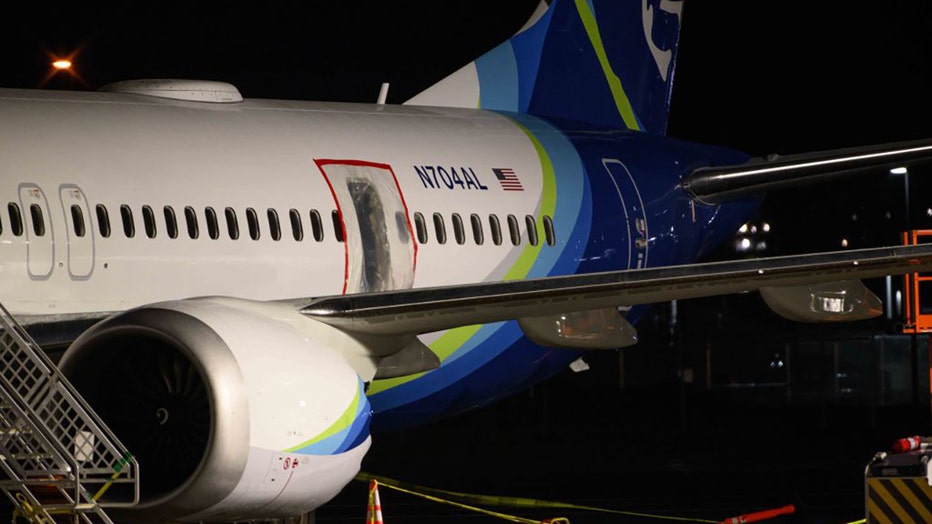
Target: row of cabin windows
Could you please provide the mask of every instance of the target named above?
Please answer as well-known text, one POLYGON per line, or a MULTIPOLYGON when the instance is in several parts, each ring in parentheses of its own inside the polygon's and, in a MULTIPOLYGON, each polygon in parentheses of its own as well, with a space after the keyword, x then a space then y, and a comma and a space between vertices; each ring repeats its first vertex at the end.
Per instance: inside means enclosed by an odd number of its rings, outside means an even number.
MULTIPOLYGON (((483 245, 485 241, 485 232, 482 218, 478 214, 472 213, 469 218, 472 241, 477 245, 483 245)), ((467 242, 467 234, 464 218, 458 213, 452 213, 451 218, 454 241, 461 246, 467 242)), ((521 244, 522 239, 519 220, 514 214, 508 214, 506 220, 509 238, 512 245, 517 246, 521 244)), ((488 217, 488 223, 492 243, 497 246, 503 243, 503 228, 499 217, 491 213, 488 217)), ((432 220, 435 237, 438 244, 445 244, 447 240, 447 230, 444 216, 440 213, 433 213, 432 220)), ((414 216, 417 239, 420 244, 425 244, 429 241, 428 222, 422 213, 416 212, 414 216)), ((533 246, 537 246, 540 240, 536 221, 533 215, 526 215, 524 219, 527 235, 527 242, 533 246)), ((545 241, 548 246, 553 246, 556 241, 553 221, 550 216, 544 215, 542 221, 545 241)))
MULTIPOLYGON (((220 217, 214 207, 204 207, 204 215, 208 237, 215 240, 221 236, 220 217)), ((200 226, 196 209, 187 205, 183 211, 185 229, 189 238, 196 239, 200 237, 200 226)), ((121 224, 125 238, 133 238, 136 234, 136 223, 132 208, 125 204, 120 206, 121 224)), ((17 237, 24 233, 23 215, 18 204, 11 202, 7 205, 11 231, 17 237)), ((238 214, 235 209, 228 207, 223 210, 227 236, 234 241, 240 238, 238 214)), ((44 215, 39 204, 30 204, 29 210, 34 236, 43 237, 46 231, 44 215)), ((87 232, 83 208, 75 203, 70 208, 71 220, 76 237, 84 237, 87 232)), ((163 215, 167 235, 173 239, 179 236, 179 220, 172 206, 163 206, 163 215)), ((149 238, 157 237, 156 213, 151 206, 145 205, 141 208, 145 235, 149 238)), ((277 209, 268 208, 266 214, 270 237, 275 241, 282 240, 283 230, 277 209)), ((302 241, 304 237, 304 227, 301 212, 293 208, 288 211, 291 234, 295 241, 302 241)), ((261 235, 259 213, 253 208, 246 208, 247 235, 253 240, 259 240, 261 235)), ((111 223, 108 210, 105 205, 99 204, 95 207, 100 236, 107 238, 111 236, 111 223)), ((467 241, 465 221, 459 213, 452 213, 451 218, 455 243, 462 245, 467 241)), ((320 213, 312 208, 309 213, 312 237, 319 243, 324 240, 324 228, 320 213)), ((484 245, 485 233, 481 217, 475 213, 470 215, 470 227, 475 245, 484 245)), ((488 220, 492 243, 497 246, 503 243, 503 230, 498 216, 490 213, 488 220)), ((429 238, 427 222, 423 214, 417 211, 414 215, 417 239, 420 244, 426 244, 429 238)), ((506 218, 510 240, 515 247, 521 244, 521 235, 518 218, 510 213, 506 218)), ((439 244, 445 244, 447 240, 446 224, 442 214, 434 213, 432 217, 436 239, 439 244)), ((525 215, 525 221, 528 243, 534 247, 539 243, 537 223, 532 215, 525 215)), ((545 214, 542 219, 545 241, 549 246, 553 246, 556 240, 552 218, 545 214)), ((339 242, 344 242, 343 227, 338 211, 334 210, 331 214, 335 238, 339 242)))
MULTIPOLYGON (((203 215, 208 237, 215 240, 220 238, 222 230, 230 240, 237 240, 241 236, 239 217, 236 210, 229 206, 222 210, 223 223, 221 225, 221 214, 214 208, 209 206, 204 208, 203 215)), ((173 239, 178 237, 182 228, 190 239, 198 239, 201 234, 199 217, 196 209, 187 205, 183 210, 183 222, 176 214, 175 209, 171 206, 164 206, 162 212, 167 236, 173 239)), ((251 207, 245 209, 246 221, 246 232, 251 240, 261 239, 262 220, 258 211, 251 207)), ((273 241, 280 241, 284 234, 284 226, 277 210, 269 208, 265 214, 269 235, 273 241)), ((125 237, 132 238, 136 236, 136 221, 133 210, 129 205, 120 205, 120 223, 125 237)), ((293 208, 288 211, 288 218, 285 222, 290 225, 291 236, 296 241, 304 241, 305 234, 303 218, 299 210, 293 208)), ((145 205, 141 208, 144 234, 149 238, 156 238, 158 230, 155 210, 151 206, 145 205)), ((108 209, 102 204, 97 204, 96 212, 100 235, 106 239, 111 236, 111 223, 108 209)), ((324 241, 324 228, 320 213, 312 208, 309 213, 312 238, 318 242, 324 241)), ((335 229, 335 235, 338 241, 342 241, 342 228, 335 229)))
MULTIPOLYGON (((185 229, 189 238, 196 239, 200 237, 200 224, 196 210, 189 205, 183 209, 183 227, 172 206, 164 206, 162 210, 166 234, 171 238, 178 238, 181 226, 185 229)), ((24 215, 16 202, 9 202, 7 208, 11 233, 15 236, 21 236, 25 231, 24 215)), ((83 206, 75 204, 69 208, 74 235, 80 238, 88 234, 83 206)), ((131 239, 136 236, 136 222, 132 208, 127 205, 120 205, 120 220, 124 236, 131 239)), ((42 207, 32 203, 29 207, 33 237, 43 237, 46 233, 45 219, 42 207)), ((212 207, 205 207, 203 213, 209 238, 218 239, 222 233, 218 212, 212 207)), ((225 230, 230 239, 237 240, 240 236, 238 215, 235 209, 228 207, 223 210, 225 230)), ((288 213, 291 234, 295 241, 302 241, 305 235, 303 218, 299 210, 291 208, 288 213)), ((109 211, 105 205, 99 203, 95 208, 99 232, 102 237, 109 238, 112 232, 109 211)), ((269 235, 275 241, 281 240, 284 229, 277 210, 269 208, 266 213, 269 235)), ((154 239, 157 235, 156 213, 151 206, 145 205, 141 209, 145 236, 154 239)), ((249 238, 259 240, 261 233, 259 213, 253 208, 246 208, 246 222, 249 238)), ((324 226, 319 211, 311 209, 309 214, 312 238, 319 243, 324 240, 324 226)), ((342 225, 337 212, 333 211, 334 234, 338 241, 343 242, 342 225)), ((0 234, 3 230, 3 221, 0 219, 0 234)))
MULTIPOLYGON (((22 236, 25 231, 25 225, 23 215, 19 205, 11 201, 7 207, 11 232, 15 236, 22 236)), ((39 237, 45 236, 46 230, 44 214, 42 211, 42 207, 37 204, 30 204, 29 211, 34 236, 39 237)), ((3 231, 2 220, 0 220, 0 234, 3 231)))

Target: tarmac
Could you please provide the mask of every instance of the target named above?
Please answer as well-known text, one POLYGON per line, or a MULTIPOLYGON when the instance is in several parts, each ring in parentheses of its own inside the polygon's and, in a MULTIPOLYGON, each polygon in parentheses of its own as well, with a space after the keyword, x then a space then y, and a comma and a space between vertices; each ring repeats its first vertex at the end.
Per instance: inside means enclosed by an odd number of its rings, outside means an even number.
MULTIPOLYGON (((686 387, 677 381, 625 388, 607 386, 606 380, 594 380, 585 373, 565 374, 489 406, 422 427, 373 436, 373 446, 363 462, 363 471, 409 483, 456 492, 554 501, 626 512, 617 515, 576 509, 537 510, 490 508, 504 513, 538 521, 565 516, 574 524, 690 522, 720 522, 729 517, 793 504, 796 513, 766 521, 778 524, 844 524, 864 518, 864 472, 875 452, 888 449, 896 438, 932 434, 929 404, 921 402, 896 406, 858 405, 828 402, 809 406, 791 406, 755 391, 686 387)), ((421 524, 441 522, 494 523, 504 520, 383 488, 379 490, 385 524, 421 524)), ((368 494, 365 482, 353 482, 315 514, 318 524, 361 524, 365 519, 368 494)))
MULTIPOLYGON (((425 427, 373 437, 373 446, 363 464, 364 471, 414 484, 451 491, 550 500, 653 515, 644 517, 571 510, 500 510, 509 514, 536 519, 567 517, 572 523, 640 522, 670 522, 669 518, 716 522, 755 511, 794 505, 797 512, 768 521, 776 523, 843 524, 864 518, 864 469, 877 450, 887 450, 896 438, 930 433, 929 405, 919 404, 892 407, 827 404, 801 407, 750 402, 744 392, 687 390, 675 382, 625 390, 582 386, 584 378, 563 376, 496 404, 425 427)), ((503 520, 380 488, 385 523, 400 524, 446 521, 499 522, 503 520)), ((365 483, 355 482, 316 513, 320 524, 359 523, 365 516, 367 495, 365 483)))

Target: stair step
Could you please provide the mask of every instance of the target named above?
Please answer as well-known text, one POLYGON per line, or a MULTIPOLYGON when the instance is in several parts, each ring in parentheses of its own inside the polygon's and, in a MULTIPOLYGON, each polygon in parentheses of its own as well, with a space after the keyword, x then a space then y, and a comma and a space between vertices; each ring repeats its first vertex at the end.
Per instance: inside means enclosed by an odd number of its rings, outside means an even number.
POLYGON ((0 467, 10 475, 10 480, 3 480, 0 472, 0 490, 16 503, 19 514, 49 522, 92 522, 111 523, 100 503, 90 499, 86 486, 105 481, 132 486, 132 499, 109 502, 123 506, 138 502, 138 466, 135 460, 96 415, 87 410, 78 393, 49 358, 4 307, 0 304, 0 400, 0 467), (113 472, 105 464, 120 464, 113 472), (85 464, 89 457, 93 453, 94 464, 85 464))

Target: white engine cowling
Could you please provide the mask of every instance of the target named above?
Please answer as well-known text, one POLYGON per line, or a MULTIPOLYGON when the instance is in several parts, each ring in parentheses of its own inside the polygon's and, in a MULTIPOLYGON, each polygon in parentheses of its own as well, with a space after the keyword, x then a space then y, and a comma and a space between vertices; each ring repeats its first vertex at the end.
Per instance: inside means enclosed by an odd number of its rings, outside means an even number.
POLYGON ((370 444, 368 429, 371 412, 361 379, 342 356, 298 327, 297 313, 285 307, 221 298, 211 298, 162 303, 128 311, 95 325, 76 340, 61 359, 61 369, 139 462, 141 501, 137 507, 116 514, 123 520, 140 522, 241 520, 302 515, 331 499, 354 477, 370 444))

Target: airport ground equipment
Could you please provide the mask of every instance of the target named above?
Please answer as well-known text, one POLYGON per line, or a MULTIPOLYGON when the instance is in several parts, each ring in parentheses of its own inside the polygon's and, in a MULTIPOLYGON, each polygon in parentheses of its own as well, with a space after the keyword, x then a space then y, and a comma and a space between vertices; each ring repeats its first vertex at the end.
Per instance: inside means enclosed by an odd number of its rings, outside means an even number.
MULTIPOLYGON (((899 452, 878 452, 868 464, 865 474, 865 511, 867 524, 874 524, 892 522, 932 522, 932 469, 929 462, 932 457, 932 451, 926 446, 917 446, 915 450, 899 452)), ((895 450, 904 448, 894 445, 895 450)))
MULTIPOLYGON (((906 273, 905 278, 904 292, 906 321, 903 327, 904 333, 911 333, 915 334, 932 332, 932 280, 932 274, 926 273, 906 273)), ((903 244, 907 246, 913 245, 924 244, 932 242, 932 230, 911 230, 902 233, 903 244)))
POLYGON ((135 505, 139 499, 139 473, 136 461, 79 395, 54 364, 1 304, 0 306, 0 466, 8 477, 0 481, 0 488, 13 504, 15 516, 36 523, 68 522, 111 523, 103 508, 135 505))

